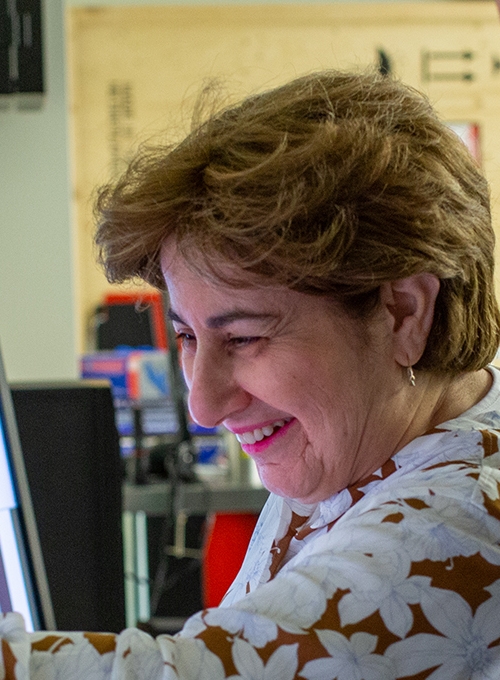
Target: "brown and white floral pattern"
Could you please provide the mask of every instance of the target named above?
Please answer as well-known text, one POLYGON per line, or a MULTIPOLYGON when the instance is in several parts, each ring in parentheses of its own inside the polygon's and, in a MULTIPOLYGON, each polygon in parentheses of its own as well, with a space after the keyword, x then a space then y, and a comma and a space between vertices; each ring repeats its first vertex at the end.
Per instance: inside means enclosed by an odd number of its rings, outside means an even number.
POLYGON ((370 478, 312 507, 271 496, 261 515, 241 571, 219 608, 206 610, 190 618, 180 635, 152 637, 131 628, 118 635, 46 632, 27 634, 20 616, 10 613, 0 619, 1 645, 0 680, 228 680, 336 680, 500 680, 500 373, 493 368, 494 384, 488 395, 472 409, 407 445, 370 478))

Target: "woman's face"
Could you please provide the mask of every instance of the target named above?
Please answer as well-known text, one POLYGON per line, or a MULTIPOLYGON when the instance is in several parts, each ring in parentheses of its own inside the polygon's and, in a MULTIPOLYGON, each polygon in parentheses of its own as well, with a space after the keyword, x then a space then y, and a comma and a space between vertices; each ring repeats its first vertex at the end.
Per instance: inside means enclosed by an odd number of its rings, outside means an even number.
POLYGON ((172 246, 164 247, 162 263, 171 303, 171 316, 182 345, 182 364, 189 391, 189 408, 192 418, 205 428, 223 425, 237 436, 244 451, 254 459, 264 485, 275 493, 310 503, 322 500, 374 471, 394 453, 402 433, 395 424, 397 404, 401 383, 401 368, 394 362, 384 323, 372 322, 368 328, 346 317, 326 298, 307 295, 281 287, 237 289, 208 281, 191 271, 172 246))

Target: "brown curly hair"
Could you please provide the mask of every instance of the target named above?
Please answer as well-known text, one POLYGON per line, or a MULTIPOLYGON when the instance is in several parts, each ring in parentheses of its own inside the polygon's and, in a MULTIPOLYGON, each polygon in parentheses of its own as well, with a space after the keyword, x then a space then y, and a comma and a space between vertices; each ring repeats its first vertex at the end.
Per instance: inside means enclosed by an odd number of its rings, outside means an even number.
POLYGON ((500 317, 494 293, 494 243, 487 182, 461 140, 437 116, 425 96, 393 78, 371 73, 324 71, 297 78, 284 86, 256 95, 210 116, 177 145, 141 148, 121 178, 99 190, 96 206, 98 226, 95 239, 108 279, 115 283, 138 276, 158 288, 165 287, 160 265, 161 245, 172 236, 186 261, 203 276, 209 276, 235 286, 247 285, 251 274, 262 285, 284 285, 301 292, 332 297, 358 318, 366 318, 377 305, 381 283, 423 272, 434 273, 441 281, 432 330, 424 353, 416 368, 452 374, 480 369, 493 359, 500 341, 500 317))

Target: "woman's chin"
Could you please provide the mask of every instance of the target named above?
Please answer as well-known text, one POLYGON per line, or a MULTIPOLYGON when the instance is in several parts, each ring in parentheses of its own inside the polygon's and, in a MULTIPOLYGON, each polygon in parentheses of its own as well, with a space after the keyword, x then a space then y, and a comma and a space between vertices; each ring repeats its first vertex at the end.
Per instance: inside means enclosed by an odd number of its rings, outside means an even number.
POLYGON ((322 493, 317 484, 303 479, 299 480, 287 479, 285 475, 276 470, 272 471, 262 469, 269 466, 258 466, 259 475, 263 486, 271 492, 279 496, 286 498, 293 499, 306 504, 312 504, 324 499, 329 496, 324 492, 322 493))

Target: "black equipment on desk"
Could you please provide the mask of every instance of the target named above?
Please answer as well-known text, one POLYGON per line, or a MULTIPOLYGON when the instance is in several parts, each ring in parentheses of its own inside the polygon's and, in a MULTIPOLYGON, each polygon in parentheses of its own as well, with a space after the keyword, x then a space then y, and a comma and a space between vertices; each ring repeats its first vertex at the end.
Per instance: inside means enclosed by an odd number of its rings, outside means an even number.
POLYGON ((102 382, 75 381, 67 383, 13 384, 12 394, 47 574, 58 629, 120 632, 125 626, 124 574, 121 523, 121 494, 122 472, 118 434, 116 430, 114 408, 110 388, 102 382))
POLYGON ((133 304, 113 304, 109 305, 102 305, 97 308, 95 314, 96 344, 97 350, 112 350, 119 346, 140 347, 155 347, 155 342, 150 315, 150 309, 146 307, 142 309, 133 304))

